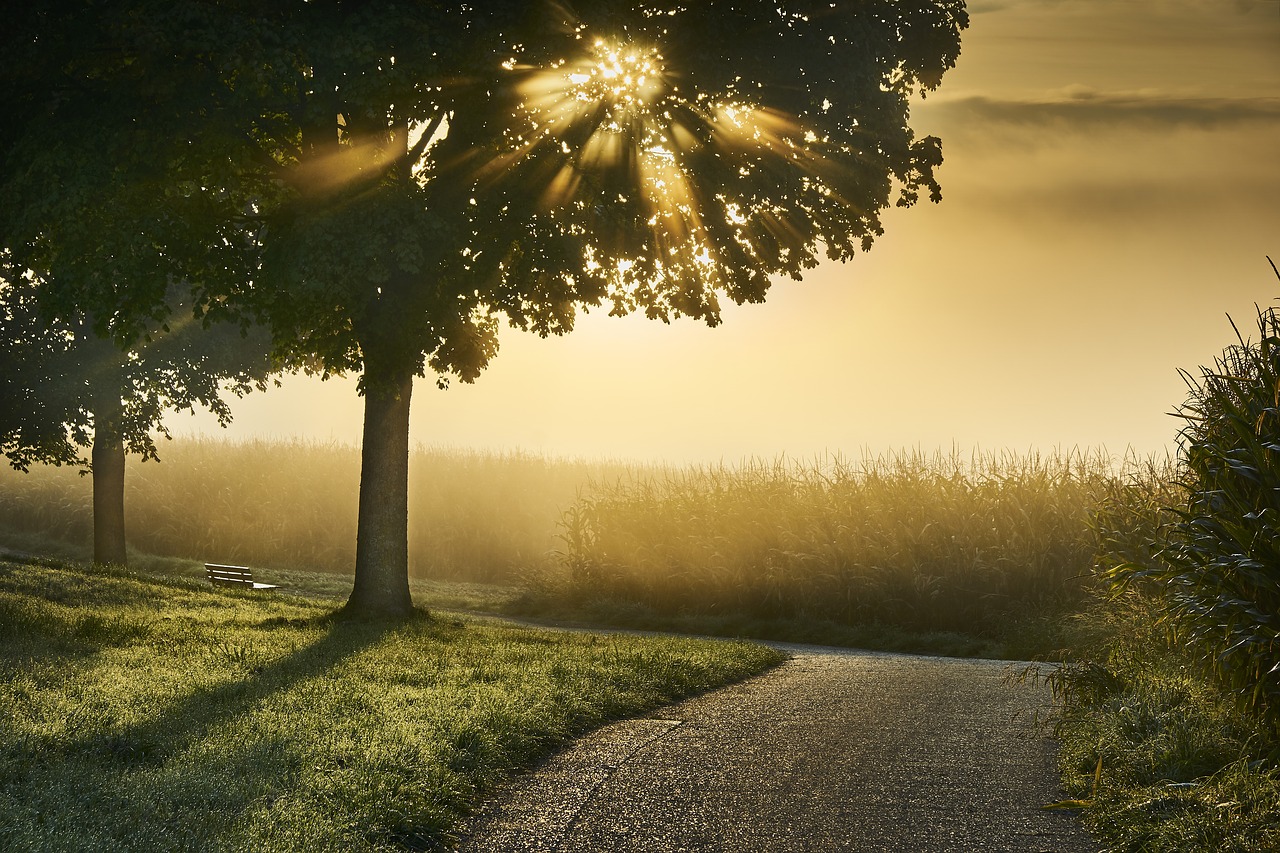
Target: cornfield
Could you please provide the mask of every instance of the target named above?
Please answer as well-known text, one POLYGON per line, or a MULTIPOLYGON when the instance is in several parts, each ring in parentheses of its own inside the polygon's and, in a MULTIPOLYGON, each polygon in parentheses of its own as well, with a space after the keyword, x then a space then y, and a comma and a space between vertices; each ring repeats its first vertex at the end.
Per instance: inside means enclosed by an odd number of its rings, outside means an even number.
MULTIPOLYGON (((150 554, 277 568, 349 573, 354 565, 360 450, 348 445, 299 441, 271 442, 184 438, 162 444, 160 463, 130 460, 126 476, 126 521, 130 548, 150 554)), ((410 567, 415 576, 490 581, 508 580, 555 549, 556 522, 586 482, 634 470, 619 464, 550 460, 527 454, 492 455, 418 448, 410 458, 410 567)), ((22 536, 75 544, 92 542, 91 482, 71 469, 37 468, 26 474, 0 468, 0 536, 22 536)))
POLYGON ((1241 703, 1265 715, 1280 730, 1280 392, 1280 312, 1273 308, 1257 312, 1258 340, 1247 340, 1237 332, 1238 342, 1224 350, 1213 365, 1185 375, 1190 392, 1178 413, 1186 424, 1180 435, 1183 467, 1175 500, 1169 501, 1144 551, 1115 561, 1106 574, 1116 588, 1135 586, 1157 598, 1168 630, 1241 703))
MULTIPOLYGON (((525 454, 494 455, 418 448, 412 455, 410 471, 410 568, 416 577, 526 584, 535 596, 578 604, 607 601, 675 614, 829 620, 849 624, 890 624, 910 629, 997 633, 1012 619, 1071 608, 1092 580, 1095 560, 1118 562, 1120 541, 1142 557, 1172 479, 1172 467, 1088 451, 1047 455, 898 453, 852 460, 836 455, 806 463, 784 460, 681 469, 551 459, 525 454)), ((273 568, 348 573, 353 566, 360 454, 355 447, 302 441, 237 443, 207 438, 177 440, 162 447, 162 463, 132 461, 127 474, 126 516, 131 547, 145 553, 273 568)), ((0 541, 87 543, 91 540, 90 483, 73 470, 36 468, 28 474, 0 471, 0 541)))
POLYGON ((1101 452, 1077 452, 1047 456, 925 454, 908 452, 852 462, 837 456, 809 464, 784 461, 669 472, 608 487, 597 485, 564 515, 561 568, 539 582, 546 594, 585 600, 602 598, 636 603, 662 612, 742 613, 761 618, 818 618, 853 624, 881 622, 915 629, 993 632, 1011 616, 1071 607, 1090 583, 1098 542, 1093 526, 1098 514, 1148 502, 1169 467, 1130 458, 1119 466, 1101 452))

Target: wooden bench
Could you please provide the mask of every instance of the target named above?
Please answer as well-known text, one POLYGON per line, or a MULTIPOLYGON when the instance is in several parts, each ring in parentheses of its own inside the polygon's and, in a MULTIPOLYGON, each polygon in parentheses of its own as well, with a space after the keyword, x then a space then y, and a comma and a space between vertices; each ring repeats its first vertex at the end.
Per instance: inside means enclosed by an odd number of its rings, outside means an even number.
POLYGON ((246 587, 256 590, 268 590, 277 588, 277 585, 258 583, 254 581, 251 568, 246 567, 206 563, 206 572, 209 581, 216 585, 239 587, 246 587))

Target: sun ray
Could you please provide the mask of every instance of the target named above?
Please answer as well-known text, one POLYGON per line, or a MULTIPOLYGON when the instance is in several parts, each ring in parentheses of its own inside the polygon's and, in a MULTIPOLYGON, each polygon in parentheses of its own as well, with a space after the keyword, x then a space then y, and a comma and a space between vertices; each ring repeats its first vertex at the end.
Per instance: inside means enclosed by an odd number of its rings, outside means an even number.
POLYGON ((537 205, 554 216, 562 209, 604 248, 624 233, 637 239, 628 262, 603 269, 589 247, 583 258, 583 271, 605 281, 616 311, 633 310, 642 291, 650 312, 683 300, 697 300, 708 317, 716 312, 714 291, 724 288, 725 263, 759 257, 769 243, 798 249, 809 237, 783 214, 757 201, 778 178, 769 172, 782 162, 828 193, 838 171, 824 151, 828 140, 794 116, 751 102, 734 87, 724 96, 685 94, 697 88, 668 66, 659 48, 636 40, 580 39, 581 53, 536 69, 511 58, 502 67, 515 76, 522 120, 508 135, 506 150, 494 154, 476 173, 481 182, 499 184, 508 171, 526 163, 525 178, 535 177, 537 205), (718 187, 704 187, 693 175, 712 161, 721 174, 718 187))

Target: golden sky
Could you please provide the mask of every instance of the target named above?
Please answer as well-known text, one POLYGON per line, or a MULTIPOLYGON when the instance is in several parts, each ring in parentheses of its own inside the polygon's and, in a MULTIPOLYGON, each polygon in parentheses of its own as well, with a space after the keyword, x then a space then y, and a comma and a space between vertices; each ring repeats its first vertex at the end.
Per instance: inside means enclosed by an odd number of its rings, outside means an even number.
MULTIPOLYGON (((1020 451, 1093 446, 1147 453, 1171 447, 1178 423, 1166 414, 1186 396, 1178 370, 1208 363, 1233 338, 1225 313, 1249 329, 1254 306, 1280 298, 1280 286, 1264 256, 1280 261, 1280 0, 973 0, 961 58, 940 89, 912 111, 915 131, 943 138, 942 203, 886 214, 886 234, 853 263, 823 265, 800 282, 779 279, 766 304, 727 309, 722 327, 587 315, 569 337, 544 340, 510 330, 492 367, 475 383, 438 391, 430 380, 418 381, 413 404, 412 439, 425 445, 678 462, 882 451, 901 448, 1020 451)), ((352 381, 289 378, 283 387, 234 403, 233 438, 298 436, 358 443, 363 406, 352 381)), ((172 417, 177 432, 217 432, 211 418, 172 417)))

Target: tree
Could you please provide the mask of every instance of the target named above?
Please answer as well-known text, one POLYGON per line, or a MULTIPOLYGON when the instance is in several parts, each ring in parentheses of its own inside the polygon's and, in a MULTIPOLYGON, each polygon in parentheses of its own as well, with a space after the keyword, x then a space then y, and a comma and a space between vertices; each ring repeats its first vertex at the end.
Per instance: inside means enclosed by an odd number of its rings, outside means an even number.
POLYGON ((125 451, 157 457, 152 432, 163 432, 162 412, 204 404, 225 424, 230 412, 219 394, 223 385, 239 394, 263 382, 272 369, 267 341, 245 323, 212 325, 230 314, 209 294, 213 280, 222 296, 252 279, 258 248, 239 221, 252 195, 206 179, 215 166, 229 176, 229 148, 212 133, 199 133, 213 93, 221 84, 205 68, 174 65, 183 59, 170 46, 184 9, 142 3, 32 2, 14 10, 0 39, 0 104, 6 119, 0 131, 0 304, 4 405, 0 412, 0 450, 21 470, 33 462, 84 465, 82 449, 91 445, 96 562, 125 562, 123 495, 125 451))
POLYGON ((245 330, 227 323, 208 327, 193 318, 180 286, 171 287, 172 319, 126 350, 98 334, 84 314, 52 315, 41 302, 42 282, 32 273, 19 274, 0 257, 0 414, 0 451, 17 470, 27 471, 32 463, 85 466, 92 472, 93 496, 94 562, 123 565, 127 562, 124 514, 125 453, 158 460, 155 434, 170 436, 161 419, 166 412, 204 406, 225 426, 232 416, 222 393, 229 391, 238 396, 264 386, 274 367, 269 355, 269 341, 261 329, 245 330), (82 455, 90 447, 90 461, 82 455))
MULTIPOLYGON (((198 277, 208 304, 244 312, 270 325, 280 355, 317 358, 325 370, 358 373, 366 407, 355 585, 348 607, 353 612, 395 614, 411 609, 407 578, 407 471, 409 407, 415 375, 473 381, 496 353, 499 320, 545 335, 571 331, 577 311, 605 305, 613 315, 637 311, 664 322, 680 314, 719 323, 719 299, 762 301, 774 275, 798 278, 822 256, 846 260, 881 233, 879 214, 891 201, 910 206, 923 191, 938 201, 939 140, 915 138, 907 122, 911 95, 935 87, 956 58, 967 18, 962 0, 863 0, 859 2, 708 0, 704 2, 582 0, 574 13, 559 4, 493 0, 480 4, 315 2, 205 4, 189 0, 149 19, 156 59, 104 70, 119 113, 139 115, 138 103, 151 103, 166 128, 191 127, 193 102, 212 115, 214 132, 193 141, 174 174, 197 173, 198 195, 240 200, 244 214, 231 231, 164 185, 147 191, 165 220, 205 234, 193 245, 211 246, 214 231, 262 247, 259 263, 240 278, 221 274, 198 277), (179 107, 136 82, 136 67, 164 67, 185 99, 179 107)), ((47 117, 46 103, 24 105, 47 117)))

